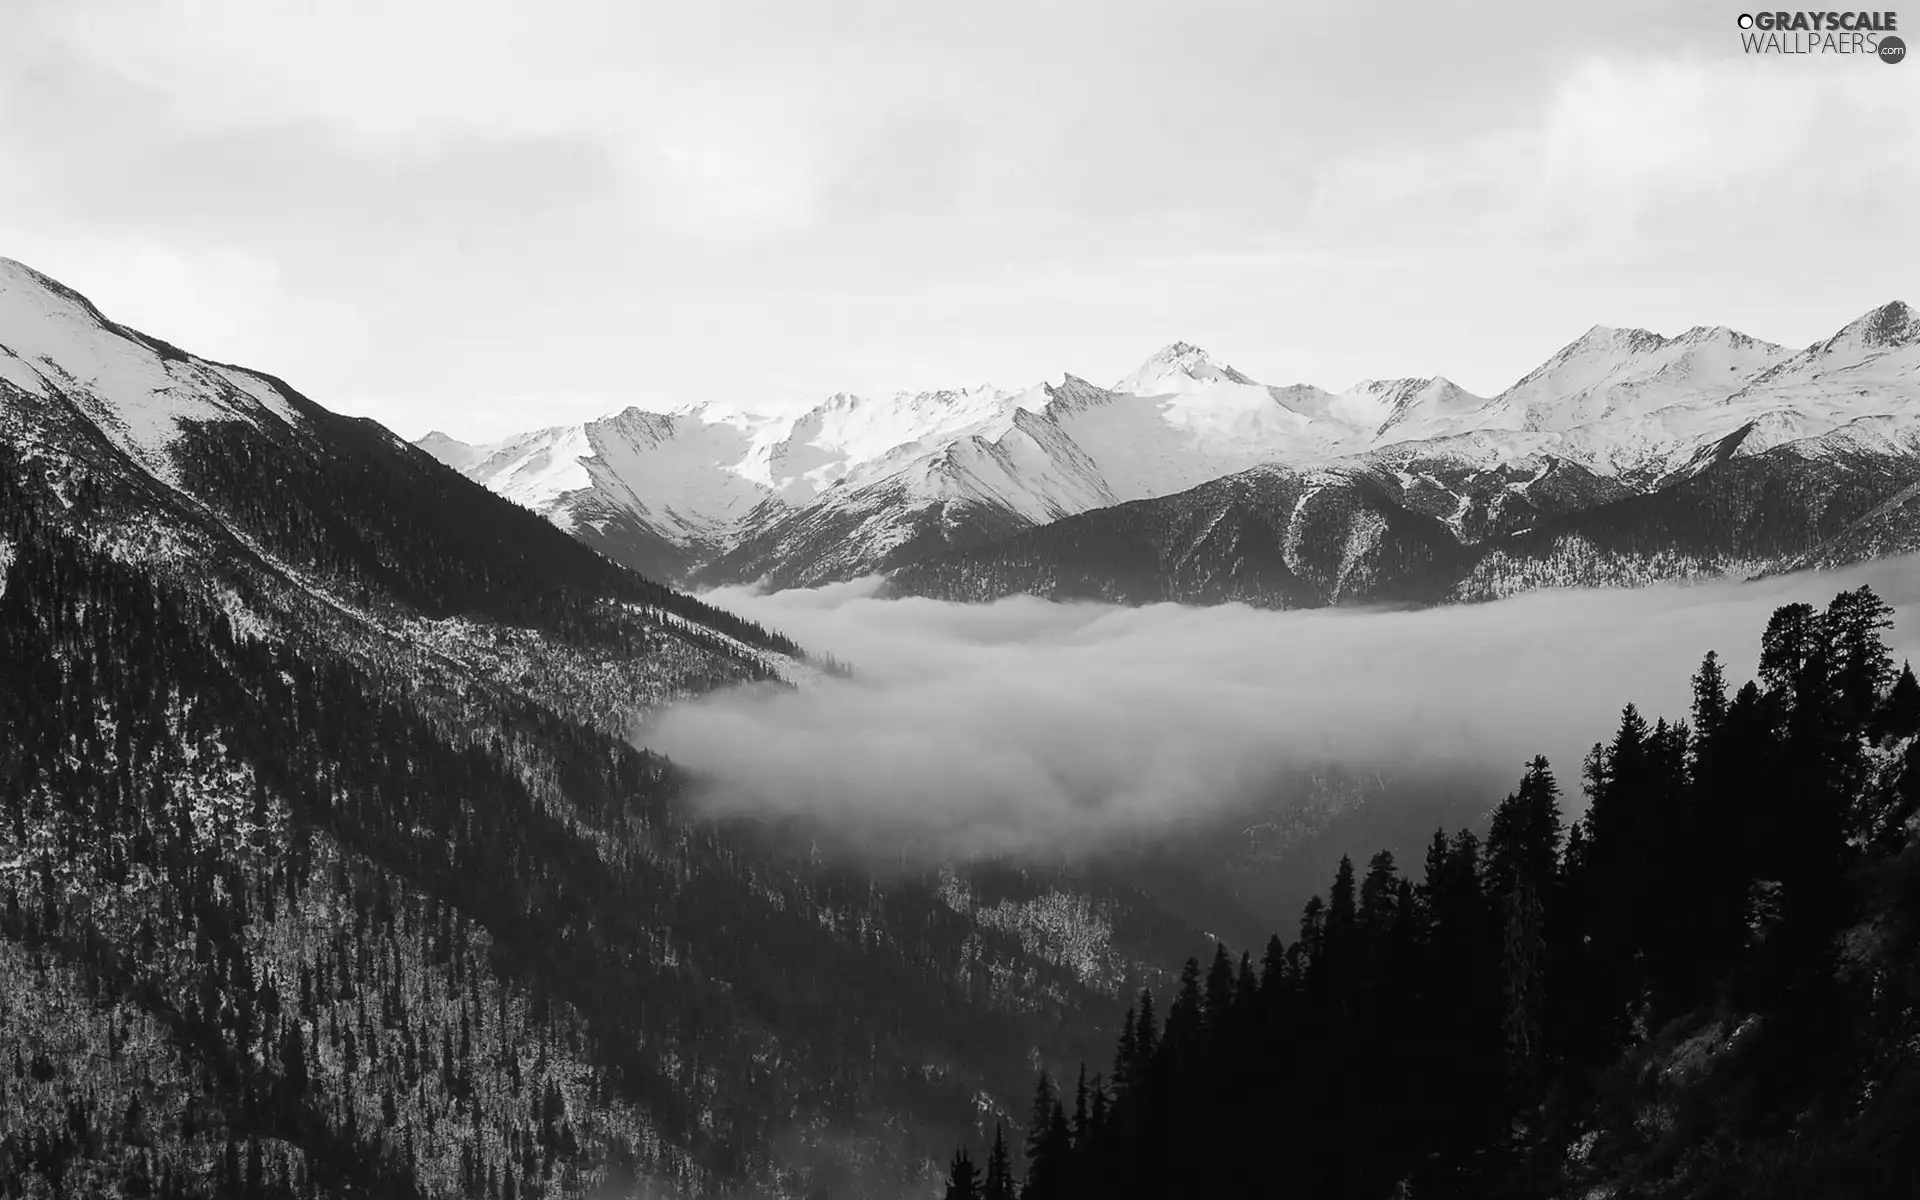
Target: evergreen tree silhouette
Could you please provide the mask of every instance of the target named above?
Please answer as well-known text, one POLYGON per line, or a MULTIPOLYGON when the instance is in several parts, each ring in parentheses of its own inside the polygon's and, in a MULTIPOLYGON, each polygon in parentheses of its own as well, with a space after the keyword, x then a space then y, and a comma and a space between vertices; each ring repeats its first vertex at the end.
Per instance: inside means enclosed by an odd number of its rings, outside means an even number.
POLYGON ((1083 1148, 1088 1144, 1092 1130, 1089 1087, 1086 1068, 1083 1062, 1080 1066, 1076 1084, 1074 1106, 1071 1127, 1071 1141, 1076 1149, 1083 1148))
POLYGON ((1829 641, 1828 657, 1832 667, 1835 696, 1845 720, 1858 725, 1874 713, 1888 684, 1894 680, 1891 654, 1881 637, 1881 631, 1891 628, 1893 611, 1868 585, 1835 596, 1822 616, 1821 627, 1829 641))
POLYGON ((1054 1115, 1059 1106, 1055 1088, 1049 1075, 1043 1070, 1036 1083, 1025 1140, 1026 1176, 1022 1195, 1025 1200, 1048 1200, 1055 1176, 1061 1165, 1054 1157, 1052 1131, 1054 1115))
POLYGON ((1015 1200, 1016 1190, 1011 1161, 1002 1126, 996 1121, 994 1138, 980 1192, 981 1200, 1015 1200))
POLYGON ((1206 977, 1202 1002, 1202 1023, 1210 1029, 1225 1026, 1233 1007, 1236 987, 1233 958, 1224 944, 1216 942, 1214 955, 1206 977))
POLYGON ((957 1150, 951 1163, 945 1193, 945 1200, 980 1200, 981 1196, 979 1174, 966 1149, 957 1150))
POLYGON ((1184 1052, 1198 1035, 1204 1006, 1201 984, 1201 969, 1197 958, 1190 957, 1183 966, 1178 991, 1168 1011, 1165 1033, 1165 1043, 1174 1054, 1184 1052))

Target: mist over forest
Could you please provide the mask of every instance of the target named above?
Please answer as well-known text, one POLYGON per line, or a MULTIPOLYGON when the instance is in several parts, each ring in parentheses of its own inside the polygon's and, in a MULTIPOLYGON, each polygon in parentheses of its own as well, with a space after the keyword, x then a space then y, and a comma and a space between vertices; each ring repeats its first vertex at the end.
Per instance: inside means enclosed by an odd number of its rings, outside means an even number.
MULTIPOLYGON (((1069 857, 1244 811, 1292 772, 1390 776, 1387 804, 1421 804, 1436 787, 1483 817, 1541 753, 1570 781, 1593 740, 1631 699, 1647 714, 1685 714, 1689 663, 1718 648, 1735 688, 1753 677, 1756 640, 1774 607, 1867 582, 1902 614, 1920 600, 1920 558, 1906 556, 1836 572, 1634 589, 1547 591, 1484 604, 1420 609, 1345 608, 1275 611, 1236 605, 1123 607, 1018 597, 984 605, 875 597, 876 580, 765 594, 726 588, 704 598, 851 665, 851 678, 819 675, 795 690, 755 684, 717 691, 653 716, 636 739, 693 771, 708 812, 806 818, 826 833, 889 856, 909 847, 942 857, 1069 857)), ((1908 617, 1888 633, 1896 660, 1920 649, 1920 628, 1908 617)))

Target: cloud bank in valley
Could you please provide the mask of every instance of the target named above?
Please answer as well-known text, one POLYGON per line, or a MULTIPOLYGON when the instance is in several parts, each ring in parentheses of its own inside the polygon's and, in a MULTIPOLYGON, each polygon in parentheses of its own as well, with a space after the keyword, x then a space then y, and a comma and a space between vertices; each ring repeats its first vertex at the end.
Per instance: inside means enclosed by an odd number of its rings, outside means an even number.
POLYGON ((1821 606, 1842 588, 1870 582, 1903 617, 1891 636, 1898 657, 1920 652, 1920 559, 1907 558, 1845 571, 1762 581, 1538 593, 1490 604, 1406 611, 1348 609, 1275 612, 1236 606, 1127 608, 1015 598, 987 605, 874 598, 875 580, 764 595, 728 588, 707 598, 854 664, 855 679, 820 678, 799 689, 729 689, 667 710, 642 727, 637 739, 702 776, 701 801, 712 813, 807 816, 864 845, 930 847, 955 855, 1086 850, 1117 834, 1150 834, 1230 809, 1287 769, 1341 766, 1390 769, 1410 784, 1425 774, 1486 774, 1490 806, 1536 752, 1547 754, 1575 805, 1580 756, 1607 735, 1628 700, 1649 715, 1685 716, 1691 675, 1707 649, 1719 651, 1734 687, 1752 676, 1761 632, 1775 606, 1802 600, 1821 606))

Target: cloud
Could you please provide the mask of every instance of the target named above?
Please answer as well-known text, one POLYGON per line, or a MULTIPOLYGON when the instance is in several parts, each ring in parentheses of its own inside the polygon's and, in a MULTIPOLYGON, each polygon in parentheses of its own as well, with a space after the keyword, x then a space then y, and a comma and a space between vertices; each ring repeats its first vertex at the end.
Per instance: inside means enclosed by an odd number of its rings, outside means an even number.
MULTIPOLYGON (((274 265, 278 291, 200 289, 194 303, 284 331, 229 350, 315 395, 394 398, 390 417, 461 431, 473 395, 657 391, 755 406, 834 393, 1120 375, 1168 340, 1198 340, 1259 378, 1345 387, 1358 378, 1442 372, 1475 391, 1496 391, 1593 322, 1667 329, 1721 323, 1802 345, 1900 290, 1915 249, 1899 238, 1920 155, 1903 109, 1910 72, 1862 62, 1740 61, 1726 11, 1637 0, 1603 6, 1387 2, 1356 23, 1349 5, 1221 0, 889 5, 870 0, 639 5, 603 0, 331 0, 11 0, 0 56, 0 210, 19 232, 0 251, 48 266, 47 246, 149 244, 184 259, 231 250, 274 265)), ((108 312, 123 309, 120 279, 110 270, 78 281, 108 312)), ((518 425, 594 417, 552 401, 518 425)), ((201 350, 163 318, 154 332, 201 350)))
POLYGON ((728 238, 749 238, 801 229, 813 221, 827 168, 822 133, 828 122, 805 111, 806 106, 771 84, 739 78, 715 81, 676 96, 668 106, 614 138, 616 152, 631 174, 645 208, 644 217, 686 234, 728 238))
MULTIPOLYGON (((675 759, 702 777, 701 802, 713 813, 807 818, 824 831, 885 853, 906 846, 950 854, 1075 853, 1234 811, 1285 770, 1334 766, 1389 770, 1413 790, 1422 779, 1485 777, 1490 807, 1535 753, 1547 754, 1576 805, 1580 759, 1591 743, 1610 737, 1622 706, 1632 700, 1648 715, 1686 716, 1690 675, 1707 650, 1718 650, 1736 687, 1751 676, 1761 631, 1775 606, 1802 600, 1819 604, 1864 580, 1904 611, 1920 603, 1920 559, 1902 559, 1846 572, 1746 583, 1540 593, 1501 602, 1415 611, 1341 610, 1267 612, 1239 606, 1126 608, 1014 598, 985 606, 874 598, 874 581, 766 595, 726 589, 707 598, 855 663, 857 678, 820 680, 798 690, 745 687, 670 708, 640 729, 636 740, 675 759)), ((1899 655, 1920 651, 1920 623, 1908 618, 1894 632, 1899 655)))
POLYGON ((274 262, 239 249, 218 246, 190 256, 162 243, 139 237, 80 239, 24 233, 0 222, 0 253, 15 257, 85 293, 101 281, 112 280, 115 303, 109 315, 116 320, 177 343, 211 358, 230 360, 267 341, 273 330, 264 315, 285 303, 285 288, 274 262))
POLYGON ((1327 231, 1390 230, 1395 241, 1428 242, 1442 234, 1517 255, 1605 261, 1626 251, 1642 258, 1703 237, 1722 247, 1753 234, 1816 225, 1873 204, 1897 177, 1920 186, 1920 131, 1899 116, 1910 97, 1855 61, 1823 62, 1790 72, 1745 59, 1591 57, 1569 68, 1529 117, 1438 144, 1375 146, 1327 162, 1317 169, 1311 209, 1316 224, 1327 231))

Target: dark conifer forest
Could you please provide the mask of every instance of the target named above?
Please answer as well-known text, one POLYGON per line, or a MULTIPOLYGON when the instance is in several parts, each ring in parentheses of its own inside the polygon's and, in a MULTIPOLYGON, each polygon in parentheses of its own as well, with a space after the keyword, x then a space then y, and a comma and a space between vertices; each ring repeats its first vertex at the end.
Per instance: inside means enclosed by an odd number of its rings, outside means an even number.
MULTIPOLYGON (((1143 1197, 1875 1197, 1920 1196, 1920 846, 1912 836, 1920 789, 1920 686, 1909 667, 1895 669, 1882 638, 1892 611, 1866 587, 1838 594, 1824 610, 1797 603, 1776 610, 1760 644, 1758 680, 1730 693, 1721 659, 1709 652, 1693 677, 1692 712, 1651 721, 1631 704, 1579 770, 1587 807, 1574 821, 1550 763, 1536 757, 1483 832, 1436 830, 1422 863, 1343 859, 1326 891, 1307 902, 1298 924, 1257 947, 1189 959, 1172 996, 1142 991, 1123 1019, 1111 1061, 1084 1066, 1072 1081, 1041 1074, 1034 1089, 1017 1194, 1025 1200, 1143 1197)), ((948 1200, 1013 1196, 1004 1144, 961 1148, 950 1165, 948 1200)))

